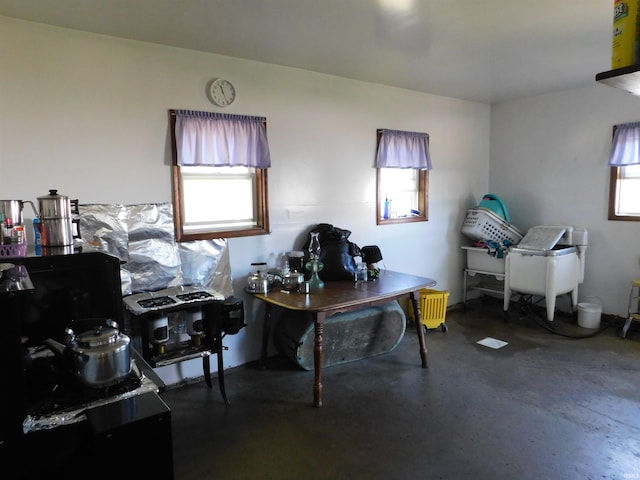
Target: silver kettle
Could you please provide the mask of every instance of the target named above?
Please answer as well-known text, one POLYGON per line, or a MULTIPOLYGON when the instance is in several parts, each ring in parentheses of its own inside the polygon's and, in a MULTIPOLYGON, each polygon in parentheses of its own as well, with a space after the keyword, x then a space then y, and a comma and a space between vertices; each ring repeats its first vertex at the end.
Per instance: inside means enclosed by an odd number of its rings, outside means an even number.
POLYGON ((252 267, 256 268, 256 271, 248 275, 246 290, 250 293, 268 293, 270 284, 268 276, 264 270, 267 264, 262 262, 259 263, 251 263, 252 267), (264 268, 261 272, 260 268, 264 268))

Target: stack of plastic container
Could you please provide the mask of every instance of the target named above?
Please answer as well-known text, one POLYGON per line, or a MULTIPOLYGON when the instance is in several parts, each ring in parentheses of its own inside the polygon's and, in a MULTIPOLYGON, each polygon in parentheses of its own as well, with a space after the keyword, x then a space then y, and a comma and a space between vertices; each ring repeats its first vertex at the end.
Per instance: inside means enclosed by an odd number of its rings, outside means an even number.
POLYGON ((505 273, 505 257, 508 252, 508 247, 518 244, 524 236, 515 226, 510 223, 511 219, 504 202, 495 194, 486 194, 478 206, 468 210, 462 228, 462 233, 473 240, 474 244, 461 246, 466 253, 467 260, 465 273, 473 277, 476 273, 495 274, 497 279, 502 280, 505 273))
POLYGON ((493 241, 505 246, 514 245, 518 244, 524 235, 512 224, 508 211, 504 203, 497 195, 487 193, 477 207, 468 209, 467 214, 462 227, 462 233, 475 241, 493 241))

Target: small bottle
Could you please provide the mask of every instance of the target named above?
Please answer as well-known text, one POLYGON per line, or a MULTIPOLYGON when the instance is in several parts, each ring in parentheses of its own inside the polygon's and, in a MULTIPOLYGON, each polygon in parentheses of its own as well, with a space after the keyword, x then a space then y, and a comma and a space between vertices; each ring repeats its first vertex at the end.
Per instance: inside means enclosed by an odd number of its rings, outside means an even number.
POLYGON ((26 243, 26 239, 25 230, 23 225, 17 225, 13 227, 12 238, 12 243, 18 244, 22 244, 26 243))
POLYGON ((37 251, 41 249, 42 244, 41 240, 40 223, 39 217, 35 217, 33 220, 34 238, 34 247, 35 247, 37 251))
POLYGON ((10 218, 6 218, 5 217, 3 231, 4 229, 4 236, 3 243, 6 244, 10 244, 12 243, 13 235, 13 220, 10 218))
POLYGON ((35 250, 36 255, 42 255, 42 235, 40 232, 40 217, 35 217, 33 220, 33 246, 35 250))
POLYGON ((354 276, 355 284, 363 283, 368 281, 368 272, 367 265, 362 261, 360 257, 355 257, 356 269, 354 276))
POLYGON ((3 245, 4 243, 4 222, 5 218, 4 213, 0 213, 0 245, 3 245))
POLYGON ((389 219, 390 201, 387 196, 386 198, 385 196, 383 215, 383 219, 389 219))

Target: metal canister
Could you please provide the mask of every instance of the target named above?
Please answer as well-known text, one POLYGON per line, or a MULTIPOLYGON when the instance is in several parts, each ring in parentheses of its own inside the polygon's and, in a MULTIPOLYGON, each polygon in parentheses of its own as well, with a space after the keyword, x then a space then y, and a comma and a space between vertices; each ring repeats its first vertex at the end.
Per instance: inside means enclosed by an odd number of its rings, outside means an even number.
POLYGON ((23 206, 24 202, 20 200, 0 200, 0 213, 4 214, 5 219, 10 219, 13 225, 23 225, 23 206))
POLYGON ((70 198, 66 196, 58 194, 57 189, 50 189, 48 195, 38 197, 40 217, 48 219, 51 218, 70 218, 72 214, 78 214, 78 199, 70 200, 70 198))
POLYGON ((73 244, 73 239, 80 237, 78 225, 78 221, 72 218, 72 214, 78 214, 78 200, 71 200, 66 196, 58 194, 57 190, 53 189, 49 191, 49 195, 38 197, 40 220, 39 226, 41 235, 41 242, 43 247, 55 247, 68 246, 73 244), (74 223, 77 231, 74 235, 73 228, 74 223))

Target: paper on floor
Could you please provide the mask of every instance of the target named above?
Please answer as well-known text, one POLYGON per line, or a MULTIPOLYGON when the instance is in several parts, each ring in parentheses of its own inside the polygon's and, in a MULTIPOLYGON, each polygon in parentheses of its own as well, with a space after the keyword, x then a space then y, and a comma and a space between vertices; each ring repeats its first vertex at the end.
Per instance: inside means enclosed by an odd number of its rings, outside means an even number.
POLYGON ((509 344, 506 342, 496 339, 489 337, 487 337, 483 339, 477 342, 477 343, 490 348, 497 349, 501 348, 509 344))

